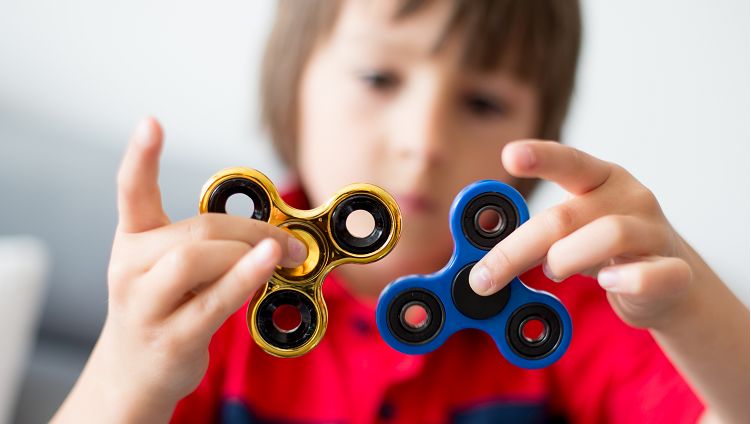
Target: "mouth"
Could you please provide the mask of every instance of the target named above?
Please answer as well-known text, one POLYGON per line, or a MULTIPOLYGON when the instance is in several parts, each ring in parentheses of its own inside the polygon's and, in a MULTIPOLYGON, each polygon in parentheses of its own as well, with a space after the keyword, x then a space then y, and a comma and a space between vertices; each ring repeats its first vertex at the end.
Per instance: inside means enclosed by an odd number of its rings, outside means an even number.
POLYGON ((438 209, 435 201, 424 195, 410 194, 406 194, 404 195, 395 195, 394 197, 400 209, 403 214, 425 214, 433 212, 438 209))

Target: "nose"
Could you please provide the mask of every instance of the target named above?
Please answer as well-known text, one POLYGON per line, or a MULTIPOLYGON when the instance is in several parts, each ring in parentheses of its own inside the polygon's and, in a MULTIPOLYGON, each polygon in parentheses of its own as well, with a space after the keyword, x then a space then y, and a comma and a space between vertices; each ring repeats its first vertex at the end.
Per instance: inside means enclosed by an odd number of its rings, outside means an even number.
POLYGON ((450 108, 449 88, 439 75, 428 75, 424 74, 414 76, 411 82, 402 92, 398 101, 398 107, 394 108, 390 127, 390 149, 393 157, 401 161, 408 161, 414 166, 428 168, 437 166, 445 160, 447 152, 447 141, 450 136, 451 119, 450 108))

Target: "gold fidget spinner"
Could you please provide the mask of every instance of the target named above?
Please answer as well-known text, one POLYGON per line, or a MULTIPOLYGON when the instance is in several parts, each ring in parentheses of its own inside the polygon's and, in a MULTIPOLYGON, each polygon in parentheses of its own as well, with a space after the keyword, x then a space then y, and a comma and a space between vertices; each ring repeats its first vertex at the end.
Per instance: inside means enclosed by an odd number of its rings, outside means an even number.
POLYGON ((202 188, 199 213, 226 213, 226 203, 230 196, 240 193, 249 197, 253 203, 253 211, 250 218, 265 221, 291 232, 308 246, 308 257, 301 266, 294 268, 277 267, 270 281, 255 293, 246 312, 249 331, 258 345, 270 354, 281 357, 297 357, 310 351, 320 342, 326 330, 328 313, 322 294, 322 284, 327 274, 336 266, 346 263, 369 263, 380 259, 390 252, 398 241, 401 230, 401 215, 396 202, 386 191, 374 185, 362 183, 349 185, 341 189, 322 206, 309 210, 300 210, 290 207, 282 200, 273 184, 265 175, 253 169, 237 167, 223 170, 212 177, 202 188), (371 233, 364 237, 355 237, 347 228, 347 219, 351 213, 358 210, 369 212, 375 223, 371 233), (299 313, 299 323, 292 327, 279 326, 275 321, 275 311, 295 307, 299 313))

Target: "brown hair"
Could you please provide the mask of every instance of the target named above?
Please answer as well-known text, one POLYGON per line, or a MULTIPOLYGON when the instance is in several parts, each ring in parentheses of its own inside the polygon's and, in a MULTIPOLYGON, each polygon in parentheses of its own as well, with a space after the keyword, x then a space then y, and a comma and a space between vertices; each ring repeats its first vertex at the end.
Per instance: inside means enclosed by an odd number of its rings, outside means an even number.
MULTIPOLYGON (((519 77, 532 82, 540 90, 540 123, 536 137, 553 140, 559 140, 562 125, 573 89, 581 34, 578 0, 453 0, 453 12, 435 48, 439 49, 453 30, 463 31, 464 43, 463 65, 471 69, 492 70, 504 65, 512 66, 511 70, 519 77)), ((280 0, 275 22, 264 55, 261 79, 262 123, 270 133, 274 143, 288 165, 295 166, 298 114, 299 86, 303 69, 316 43, 333 29, 342 0, 280 0)), ((416 12, 432 0, 399 0, 399 6, 394 17, 398 20, 416 12)))

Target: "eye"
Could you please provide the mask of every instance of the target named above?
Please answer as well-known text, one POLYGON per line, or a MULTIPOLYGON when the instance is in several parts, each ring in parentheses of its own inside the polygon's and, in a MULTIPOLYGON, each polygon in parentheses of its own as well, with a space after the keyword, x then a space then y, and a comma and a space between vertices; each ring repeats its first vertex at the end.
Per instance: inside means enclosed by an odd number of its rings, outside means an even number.
POLYGON ((465 96, 464 103, 471 113, 477 116, 484 117, 488 117, 505 114, 507 112, 507 108, 501 100, 488 95, 472 93, 465 96))
POLYGON ((399 84, 399 79, 394 73, 378 71, 362 72, 359 77, 366 85, 373 89, 380 91, 387 91, 396 88, 399 84))

